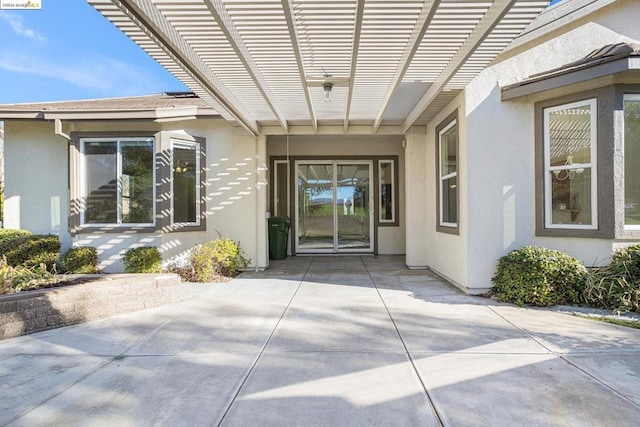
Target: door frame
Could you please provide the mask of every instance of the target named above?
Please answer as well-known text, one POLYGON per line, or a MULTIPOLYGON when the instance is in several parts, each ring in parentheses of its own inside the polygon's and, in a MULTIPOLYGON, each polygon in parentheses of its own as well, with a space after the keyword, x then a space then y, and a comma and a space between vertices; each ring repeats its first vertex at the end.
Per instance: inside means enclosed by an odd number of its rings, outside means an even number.
MULTIPOLYGON (((292 202, 292 189, 297 186, 297 179, 292 172, 294 168, 294 161, 299 160, 374 160, 373 177, 372 177, 375 187, 372 191, 372 195, 374 203, 374 233, 373 240, 374 254, 378 254, 378 236, 380 227, 397 227, 399 224, 399 208, 400 200, 399 196, 400 188, 399 171, 402 167, 399 162, 399 155, 391 154, 393 155, 352 155, 348 156, 342 155, 329 156, 315 155, 293 155, 289 156, 283 155, 269 155, 269 192, 267 204, 267 208, 272 212, 274 207, 274 183, 276 179, 275 172, 275 161, 283 161, 288 163, 287 173, 289 178, 288 187, 290 198, 288 205, 289 209, 288 215, 291 220, 291 227, 289 235, 290 239, 298 232, 295 226, 295 221, 297 214, 292 202), (393 223, 380 223, 378 214, 379 196, 380 196, 378 187, 379 177, 379 169, 378 165, 380 160, 393 160, 396 166, 394 172, 395 191, 394 189, 396 203, 395 208, 395 215, 396 221, 393 223)), ((294 247, 293 240, 289 240, 289 254, 293 256, 297 255, 294 247)))
POLYGON ((375 253, 377 237, 375 230, 375 216, 377 212, 374 195, 376 178, 374 168, 376 162, 372 159, 332 158, 334 159, 298 159, 293 162, 294 169, 292 174, 295 187, 290 187, 293 196, 294 200, 292 211, 296 212, 293 221, 295 234, 292 232, 292 249, 301 254, 312 253, 342 254, 347 253, 375 253), (299 198, 298 177, 300 165, 332 165, 332 203, 333 245, 331 249, 301 249, 297 231, 299 227, 299 198), (338 201, 338 186, 337 179, 339 165, 367 165, 369 182, 368 188, 369 244, 369 248, 346 248, 340 249, 339 244, 339 229, 337 199, 338 201))

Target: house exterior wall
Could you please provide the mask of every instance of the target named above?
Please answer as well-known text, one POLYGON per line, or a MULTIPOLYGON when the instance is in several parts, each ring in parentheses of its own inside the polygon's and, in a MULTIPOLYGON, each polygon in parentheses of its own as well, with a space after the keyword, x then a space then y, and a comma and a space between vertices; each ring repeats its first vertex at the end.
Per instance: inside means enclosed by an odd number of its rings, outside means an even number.
POLYGON ((532 244, 565 251, 590 266, 608 262, 612 251, 623 243, 612 239, 553 237, 535 236, 535 130, 534 103, 589 89, 608 82, 593 82, 570 89, 563 89, 511 101, 500 101, 500 88, 524 79, 528 76, 558 67, 583 57, 593 50, 612 43, 640 41, 640 30, 636 18, 640 12, 640 5, 632 0, 621 0, 590 15, 558 29, 541 40, 520 47, 503 55, 469 84, 465 90, 466 138, 467 155, 466 178, 467 207, 463 212, 469 232, 467 238, 468 276, 466 287, 472 292, 489 288, 498 258, 513 249, 532 244))
POLYGON ((426 131, 426 149, 423 158, 426 163, 423 167, 426 172, 427 198, 427 214, 423 219, 426 223, 426 239, 427 243, 426 262, 429 268, 447 279, 460 288, 465 289, 467 285, 467 272, 468 256, 467 252, 468 236, 474 231, 469 223, 469 216, 467 212, 468 200, 471 192, 467 171, 469 158, 467 139, 467 127, 464 106, 464 94, 461 93, 428 124, 426 131), (439 138, 436 129, 448 116, 457 111, 459 141, 458 150, 458 234, 453 234, 437 231, 438 215, 438 205, 436 188, 439 184, 437 173, 437 147, 439 138))
POLYGON ((20 228, 27 229, 37 234, 55 234, 60 236, 61 243, 64 249, 69 248, 72 243, 67 224, 68 201, 67 192, 67 172, 68 166, 67 141, 60 137, 54 135, 54 123, 18 121, 6 121, 5 126, 5 199, 4 228, 20 228))
POLYGON ((174 260, 184 256, 194 245, 216 239, 220 234, 239 242, 251 262, 250 268, 265 268, 267 264, 266 249, 265 199, 266 188, 265 173, 266 167, 264 138, 260 141, 221 119, 170 122, 161 124, 145 122, 98 122, 66 124, 65 132, 71 133, 146 131, 179 133, 206 138, 206 231, 184 231, 140 233, 113 230, 109 232, 83 230, 71 237, 68 230, 67 173, 68 164, 67 141, 54 134, 53 123, 7 121, 7 201, 6 228, 25 228, 34 232, 59 234, 64 249, 76 245, 97 247, 99 255, 100 267, 106 272, 119 272, 123 270, 121 255, 127 249, 139 246, 158 246, 165 260, 174 260))
POLYGON ((433 209, 431 205, 432 201, 430 197, 435 192, 429 192, 430 187, 427 182, 427 173, 429 168, 427 164, 427 151, 426 128, 421 126, 414 126, 405 134, 406 144, 405 154, 406 158, 405 164, 406 200, 406 263, 409 268, 424 268, 428 267, 427 255, 429 246, 428 237, 429 226, 428 221, 428 213, 433 209))
MULTIPOLYGON (((398 185, 399 222, 397 226, 377 226, 378 240, 378 254, 405 254, 405 236, 406 232, 405 211, 405 153, 402 145, 403 135, 391 135, 385 136, 369 135, 293 135, 289 137, 289 156, 311 158, 323 157, 350 158, 363 158, 369 156, 398 156, 397 165, 399 182, 395 185, 398 185)), ((267 147, 268 157, 275 156, 282 157, 287 155, 287 147, 286 136, 276 135, 268 137, 267 147)), ((373 184, 372 190, 377 191, 377 184, 373 184)))

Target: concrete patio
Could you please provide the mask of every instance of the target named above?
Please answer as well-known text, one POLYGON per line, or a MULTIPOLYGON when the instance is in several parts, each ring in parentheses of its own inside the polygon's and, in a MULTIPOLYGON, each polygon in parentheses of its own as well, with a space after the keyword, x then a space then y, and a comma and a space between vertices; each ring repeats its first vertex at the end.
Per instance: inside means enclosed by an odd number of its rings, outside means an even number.
POLYGON ((272 263, 271 270, 244 274, 226 284, 188 285, 196 296, 189 301, 0 342, 0 425, 137 425, 314 426, 412 425, 485 426, 543 425, 576 426, 637 425, 640 413, 640 331, 538 309, 525 309, 462 294, 427 271, 406 270, 402 257, 298 257, 272 263))

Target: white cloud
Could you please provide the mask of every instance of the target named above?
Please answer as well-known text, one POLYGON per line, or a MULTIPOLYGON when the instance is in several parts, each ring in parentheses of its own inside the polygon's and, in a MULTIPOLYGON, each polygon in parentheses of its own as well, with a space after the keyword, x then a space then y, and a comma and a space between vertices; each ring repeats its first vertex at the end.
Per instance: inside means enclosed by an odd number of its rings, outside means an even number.
POLYGON ((23 18, 19 15, 15 13, 4 11, 0 12, 0 18, 6 21, 10 26, 16 34, 29 38, 41 44, 46 43, 46 37, 40 33, 32 29, 25 27, 23 18))
POLYGON ((126 95, 153 93, 162 91, 161 84, 157 79, 151 78, 144 70, 137 66, 100 55, 91 54, 83 56, 79 51, 75 53, 83 59, 75 61, 67 59, 50 60, 39 56, 27 55, 23 52, 19 53, 0 52, 0 69, 11 72, 39 76, 45 78, 59 80, 80 87, 96 91, 105 96, 128 96, 126 95))

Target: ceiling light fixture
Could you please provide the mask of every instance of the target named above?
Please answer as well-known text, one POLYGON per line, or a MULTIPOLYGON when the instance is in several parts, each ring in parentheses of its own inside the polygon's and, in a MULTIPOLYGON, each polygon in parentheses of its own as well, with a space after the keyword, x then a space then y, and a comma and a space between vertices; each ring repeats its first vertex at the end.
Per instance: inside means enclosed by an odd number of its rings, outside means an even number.
POLYGON ((325 82, 323 83, 324 97, 324 102, 328 102, 327 103, 331 102, 332 98, 332 93, 333 83, 327 80, 332 77, 330 74, 326 73, 324 74, 325 82))

